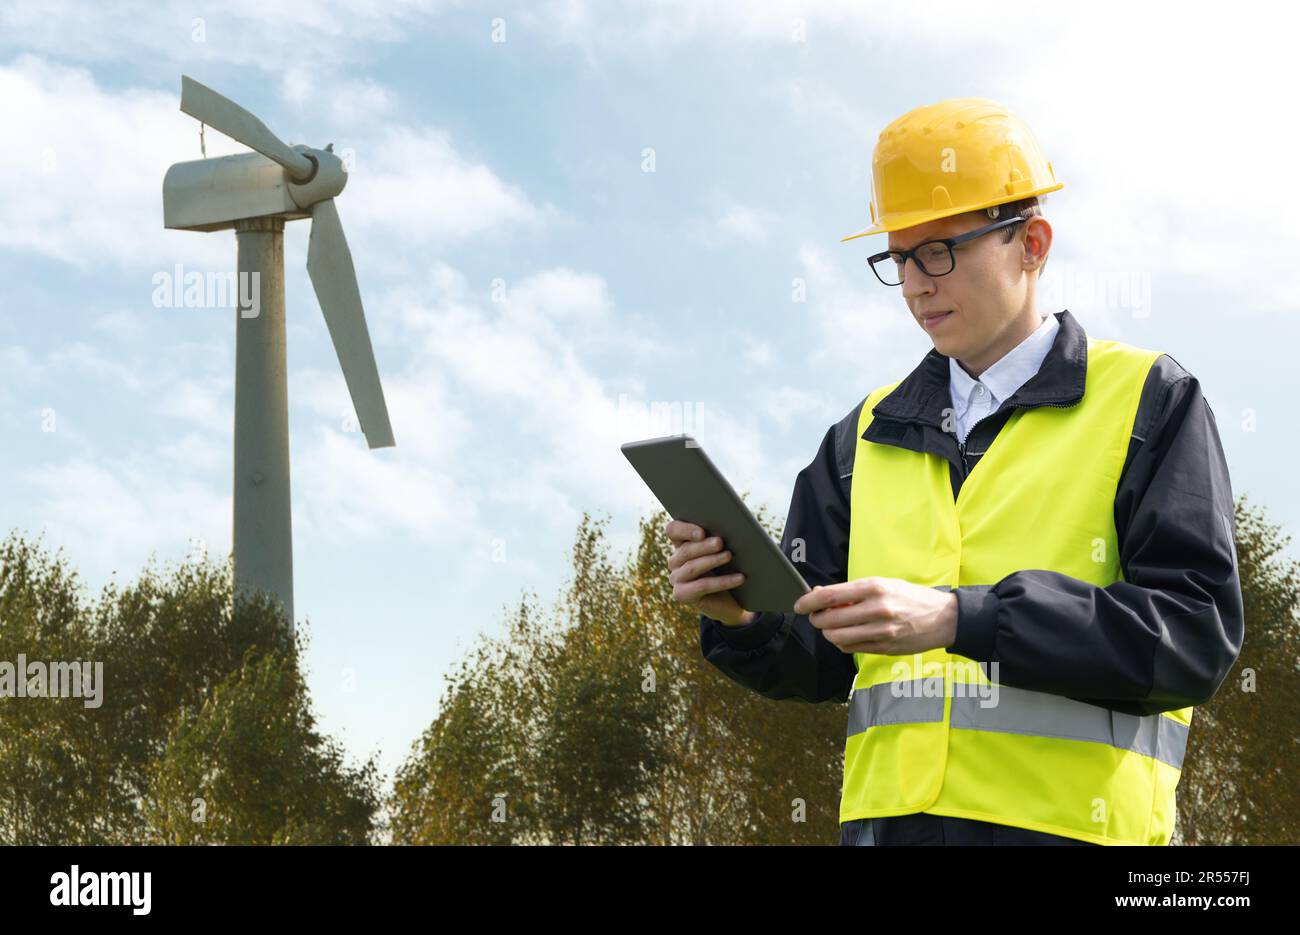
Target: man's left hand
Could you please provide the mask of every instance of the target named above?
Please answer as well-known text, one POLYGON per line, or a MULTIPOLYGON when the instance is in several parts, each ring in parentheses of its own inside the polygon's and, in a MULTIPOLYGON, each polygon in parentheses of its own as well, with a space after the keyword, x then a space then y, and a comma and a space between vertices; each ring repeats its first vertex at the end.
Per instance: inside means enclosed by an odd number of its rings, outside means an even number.
POLYGON ((823 635, 843 652, 903 655, 951 646, 956 638, 958 616, 957 597, 955 593, 888 577, 869 577, 834 585, 817 587, 800 597, 794 606, 794 612, 808 615, 813 626, 823 631, 823 635))

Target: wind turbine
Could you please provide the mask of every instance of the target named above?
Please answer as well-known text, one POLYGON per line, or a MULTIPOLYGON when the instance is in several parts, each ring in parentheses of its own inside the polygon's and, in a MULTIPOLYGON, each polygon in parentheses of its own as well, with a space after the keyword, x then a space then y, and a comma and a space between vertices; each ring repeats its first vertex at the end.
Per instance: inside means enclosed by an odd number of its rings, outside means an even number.
POLYGON ((283 229, 286 220, 312 218, 307 267, 362 430, 371 449, 395 445, 350 253, 334 201, 347 182, 346 170, 330 145, 323 150, 285 144, 243 107, 184 75, 180 110, 253 149, 251 153, 179 163, 168 168, 163 185, 164 227, 200 231, 235 230, 237 242, 237 283, 256 282, 258 305, 237 309, 234 437, 233 522, 234 583, 236 592, 261 590, 280 601, 291 632, 294 626, 284 291, 283 229))

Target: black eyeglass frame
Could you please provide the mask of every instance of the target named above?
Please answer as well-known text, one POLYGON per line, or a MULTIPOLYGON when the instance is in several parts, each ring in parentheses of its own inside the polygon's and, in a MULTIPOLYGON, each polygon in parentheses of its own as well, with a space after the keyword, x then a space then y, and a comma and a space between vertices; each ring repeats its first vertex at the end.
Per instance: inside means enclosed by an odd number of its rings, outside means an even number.
POLYGON ((885 286, 901 286, 907 260, 911 258, 925 275, 937 278, 954 272, 956 263, 953 248, 958 245, 989 233, 1028 220, 1022 216, 1015 216, 968 232, 956 237, 935 239, 923 242, 908 250, 888 250, 868 257, 868 263, 878 280, 885 286), (936 243, 942 243, 947 247, 950 260, 950 267, 945 273, 931 273, 916 254, 923 248, 936 243), (894 258, 901 280, 896 283, 886 282, 876 267, 877 261, 894 258))

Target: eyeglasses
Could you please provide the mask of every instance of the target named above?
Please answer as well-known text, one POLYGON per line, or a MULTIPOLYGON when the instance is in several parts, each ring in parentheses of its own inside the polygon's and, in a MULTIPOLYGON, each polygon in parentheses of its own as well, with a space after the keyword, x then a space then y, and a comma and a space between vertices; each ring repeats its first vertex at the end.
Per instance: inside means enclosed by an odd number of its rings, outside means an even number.
POLYGON ((1016 216, 974 230, 952 238, 943 238, 923 242, 910 250, 900 251, 886 251, 869 257, 868 261, 877 278, 886 286, 897 286, 902 284, 907 258, 912 258, 920 270, 928 276, 935 277, 950 274, 955 267, 954 247, 988 233, 1025 221, 1024 217, 1016 216))

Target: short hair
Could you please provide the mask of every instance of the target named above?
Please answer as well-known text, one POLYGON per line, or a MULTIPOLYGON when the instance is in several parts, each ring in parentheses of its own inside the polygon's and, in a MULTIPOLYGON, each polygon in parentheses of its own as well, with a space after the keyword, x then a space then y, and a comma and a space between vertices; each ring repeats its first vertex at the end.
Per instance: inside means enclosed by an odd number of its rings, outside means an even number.
MULTIPOLYGON (((1043 216, 1043 205, 1047 201, 1046 196, 1032 196, 1023 199, 969 212, 972 217, 980 219, 984 223, 1004 219, 1017 215, 1029 219, 1036 216, 1043 216)), ((1002 232, 1002 243, 1010 244, 1017 232, 1023 225, 1007 227, 1002 232)), ((1037 271, 1041 274, 1047 262, 1046 256, 1037 271)))

